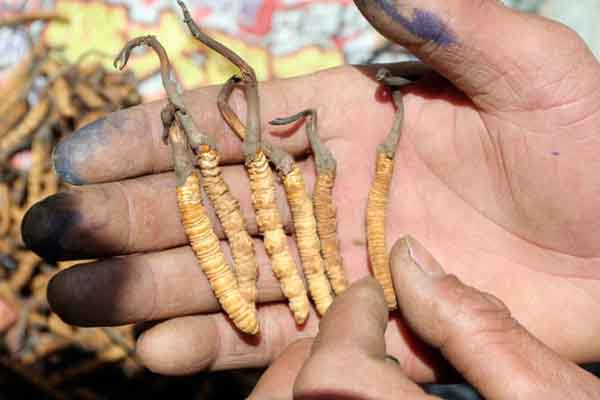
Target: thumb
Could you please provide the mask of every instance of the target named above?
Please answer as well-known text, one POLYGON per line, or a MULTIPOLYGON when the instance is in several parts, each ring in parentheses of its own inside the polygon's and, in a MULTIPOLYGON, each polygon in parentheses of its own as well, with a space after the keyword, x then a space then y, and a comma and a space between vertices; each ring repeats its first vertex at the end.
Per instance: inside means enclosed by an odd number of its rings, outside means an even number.
POLYGON ((406 47, 419 58, 451 81, 485 111, 513 109, 523 110, 542 109, 544 100, 549 102, 564 98, 577 99, 588 93, 591 87, 598 87, 599 81, 595 76, 600 71, 600 66, 583 41, 571 30, 562 24, 534 15, 512 10, 496 0, 354 0, 363 14, 376 29, 390 40, 406 47), (580 85, 572 79, 586 79, 580 85), (562 81, 568 81, 571 85, 558 85, 562 81), (548 94, 551 89, 553 96, 542 96, 548 94))
POLYGON ((594 377, 575 365, 563 359, 535 338, 513 318, 504 304, 493 296, 461 283, 455 276, 446 274, 427 250, 415 240, 409 237, 397 242, 392 251, 391 260, 393 279, 401 311, 411 329, 429 344, 439 349, 442 353, 467 380, 477 388, 484 398, 502 399, 517 398, 539 399, 570 398, 590 398, 590 388, 594 388, 596 397, 600 388, 594 377))

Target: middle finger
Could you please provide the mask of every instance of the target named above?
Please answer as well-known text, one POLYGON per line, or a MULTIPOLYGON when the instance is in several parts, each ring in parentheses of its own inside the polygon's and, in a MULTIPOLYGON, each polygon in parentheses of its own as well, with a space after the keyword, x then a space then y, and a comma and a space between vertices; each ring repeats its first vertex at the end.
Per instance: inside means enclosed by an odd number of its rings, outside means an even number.
MULTIPOLYGON (((52 260, 87 259, 159 250, 184 245, 187 241, 180 218, 175 195, 175 179, 173 173, 164 173, 117 182, 86 186, 57 194, 48 198, 32 207, 23 219, 23 235, 25 243, 41 257, 52 260)), ((248 178, 243 166, 222 166, 222 173, 234 197, 238 199, 250 235, 258 236, 258 232, 251 200, 248 178)), ((277 189, 278 206, 281 211, 284 228, 290 233, 292 229, 289 210, 283 189, 278 182, 277 189)), ((314 169, 310 159, 298 163, 306 181, 307 190, 311 191, 314 180, 314 169)), ((217 236, 222 239, 226 237, 209 201, 205 198, 204 203, 217 236)))

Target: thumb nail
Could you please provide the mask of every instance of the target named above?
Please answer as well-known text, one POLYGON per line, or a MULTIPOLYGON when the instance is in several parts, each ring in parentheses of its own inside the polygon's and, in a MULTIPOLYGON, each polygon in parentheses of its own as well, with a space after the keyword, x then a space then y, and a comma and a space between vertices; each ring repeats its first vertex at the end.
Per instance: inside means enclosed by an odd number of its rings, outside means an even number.
POLYGON ((415 266, 428 275, 434 277, 444 276, 445 272, 441 266, 424 246, 417 240, 410 236, 406 236, 399 241, 405 249, 409 258, 415 266))

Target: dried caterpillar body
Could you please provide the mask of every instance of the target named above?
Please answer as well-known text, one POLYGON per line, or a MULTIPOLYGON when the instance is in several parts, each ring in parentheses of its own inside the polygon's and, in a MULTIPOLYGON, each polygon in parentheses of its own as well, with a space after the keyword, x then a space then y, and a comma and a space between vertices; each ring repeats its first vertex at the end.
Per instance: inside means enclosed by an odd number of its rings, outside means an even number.
MULTIPOLYGON (((368 196, 367 211, 367 241, 369 258, 374 276, 382 287, 388 308, 392 310, 397 308, 397 303, 391 275, 389 257, 386 247, 386 238, 385 231, 387 208, 390 186, 395 163, 394 157, 400 137, 404 114, 402 95, 401 90, 394 89, 392 95, 396 109, 393 126, 385 141, 377 148, 375 177, 368 196)), ((391 86, 396 86, 397 80, 385 69, 381 69, 377 75, 378 79, 391 86)), ((404 84, 409 81, 402 80, 400 84, 404 84)))
POLYGON ((340 255, 339 242, 337 235, 337 222, 336 211, 332 195, 335 178, 335 172, 328 173, 318 173, 316 179, 314 190, 313 198, 317 223, 317 229, 321 243, 321 250, 325 264, 326 271, 332 287, 336 295, 343 293, 348 288, 348 282, 344 272, 342 256, 340 255))
POLYGON ((49 124, 44 124, 34 137, 32 144, 31 155, 32 161, 27 183, 28 198, 28 202, 30 205, 35 203, 41 199, 45 182, 45 172, 48 162, 48 154, 50 154, 52 145, 51 140, 51 128, 49 124))
POLYGON ((52 83, 51 92, 52 95, 55 100, 57 109, 60 115, 67 118, 71 118, 75 117, 78 113, 77 109, 73 103, 72 98, 72 93, 68 83, 66 79, 62 77, 57 77, 57 79, 52 83))
POLYGON ((317 234, 316 221, 313 208, 313 204, 306 191, 303 177, 298 167, 295 164, 291 171, 283 177, 283 181, 294 222, 295 233, 305 276, 307 280, 310 292, 316 307, 320 315, 324 315, 333 300, 331 293, 331 288, 326 276, 322 259, 320 253, 320 243, 317 234))
MULTIPOLYGON (((260 144, 264 150, 254 157, 246 161, 253 195, 253 205, 256 213, 259 230, 264 237, 265 248, 272 261, 272 268, 281 283, 282 289, 287 298, 291 300, 290 296, 296 296, 295 302, 305 304, 302 309, 302 314, 294 313, 296 321, 300 323, 305 320, 304 312, 308 313, 309 305, 306 291, 302 285, 302 293, 289 291, 286 289, 293 276, 294 282, 302 283, 287 245, 285 233, 282 227, 281 217, 276 202, 274 180, 265 152, 274 153, 276 149, 265 143, 260 144), (285 265, 285 270, 281 268, 285 265)), ((239 119, 228 104, 228 100, 236 81, 236 77, 229 79, 223 87, 218 99, 218 106, 222 115, 231 128, 241 139, 245 139, 248 129, 239 119)), ((287 164, 286 171, 293 164, 293 160, 283 152, 278 151, 279 165, 287 164)), ((295 310, 299 308, 290 302, 290 309, 295 310)))
POLYGON ((43 98, 34 106, 20 123, 3 137, 0 141, 0 159, 16 149, 40 126, 47 114, 50 108, 50 103, 48 98, 43 98))
POLYGON ((303 323, 308 316, 309 304, 303 282, 300 277, 290 254, 285 233, 282 226, 281 217, 276 202, 274 181, 272 173, 264 153, 261 141, 258 85, 255 72, 243 59, 229 49, 202 32, 193 20, 184 3, 178 0, 184 16, 184 20, 193 36, 202 43, 225 57, 240 69, 247 96, 247 128, 248 133, 243 140, 243 150, 252 193, 252 200, 256 215, 259 230, 263 236, 266 250, 272 261, 272 268, 280 283, 284 295, 288 298, 290 307, 297 323, 303 323))
POLYGON ((217 151, 209 149, 198 154, 197 160, 203 179, 203 187, 213 205, 229 241, 235 266, 235 271, 240 292, 249 303, 253 305, 256 300, 256 290, 257 264, 253 241, 246 229, 246 223, 240 209, 239 202, 232 196, 219 168, 219 157, 217 151))
POLYGON ((287 118, 279 118, 270 122, 273 125, 279 126, 293 123, 302 118, 310 117, 310 121, 306 126, 306 130, 315 161, 317 173, 313 196, 314 208, 318 234, 323 260, 329 281, 336 295, 341 294, 348 286, 339 249, 339 241, 337 237, 337 216, 332 194, 336 172, 336 162, 332 154, 322 143, 317 132, 317 110, 309 109, 287 118))
POLYGON ((29 109, 28 104, 26 100, 20 100, 22 101, 17 101, 9 112, 0 115, 0 138, 4 136, 13 127, 25 116, 29 109))
POLYGON ((299 275, 288 247, 287 236, 284 232, 280 213, 277 207, 273 173, 272 172, 265 154, 261 151, 247 165, 251 188, 253 205, 256 212, 256 219, 259 230, 264 237, 264 242, 267 253, 271 259, 273 271, 280 282, 281 288, 284 294, 289 301, 289 306, 297 323, 302 324, 308 316, 309 306, 306 290, 303 282, 299 275))
MULTIPOLYGON (((255 306, 242 296, 235 276, 226 261, 218 240, 202 203, 200 180, 193 166, 189 143, 196 144, 196 140, 210 149, 211 140, 200 134, 185 108, 176 84, 172 79, 172 72, 166 51, 154 36, 144 36, 130 40, 115 59, 115 67, 120 63, 120 70, 126 65, 132 49, 142 44, 151 47, 157 54, 160 60, 162 81, 168 95, 169 103, 161 112, 163 127, 163 139, 171 144, 177 180, 177 200, 183 226, 191 246, 202 269, 208 279, 212 289, 219 302, 238 329, 246 333, 257 334, 259 329, 255 306)), ((222 200, 223 191, 229 191, 220 174, 216 152, 207 151, 208 155, 215 155, 214 160, 208 159, 204 169, 210 179, 204 184, 209 186, 209 195, 222 200)), ((239 204, 230 202, 225 208, 232 206, 239 208, 239 204)), ((231 213, 223 216, 231 219, 231 213)))
POLYGON ((384 151, 378 151, 377 155, 375 179, 369 192, 367 210, 367 241, 369 257, 374 276, 384 289, 384 296, 389 308, 393 309, 397 308, 397 303, 390 270, 389 257, 386 248, 385 224, 389 190, 395 164, 394 159, 388 157, 384 151))
POLYGON ((254 334, 258 333, 259 328, 255 310, 250 305, 241 295, 234 275, 227 263, 220 247, 219 241, 213 230, 209 219, 203 207, 199 179, 193 171, 177 189, 177 199, 183 225, 191 246, 220 304, 236 326, 245 333, 254 334))
POLYGON ((78 82, 74 88, 74 93, 88 108, 93 109, 100 109, 106 106, 106 102, 93 88, 86 84, 82 82, 78 82))
POLYGON ((10 190, 7 182, 0 182, 0 237, 3 237, 8 234, 10 229, 11 223, 11 202, 10 190))

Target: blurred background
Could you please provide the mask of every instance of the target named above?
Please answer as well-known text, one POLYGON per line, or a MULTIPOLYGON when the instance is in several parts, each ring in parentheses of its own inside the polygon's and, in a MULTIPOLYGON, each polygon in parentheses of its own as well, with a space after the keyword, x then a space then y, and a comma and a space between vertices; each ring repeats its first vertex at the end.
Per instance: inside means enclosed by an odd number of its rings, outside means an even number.
MULTIPOLYGON (((163 96, 156 56, 148 51, 135 52, 126 73, 115 73, 111 59, 129 38, 154 33, 166 47, 178 78, 186 89, 223 82, 236 71, 228 62, 193 41, 182 21, 175 0, 0 0, 0 91, 8 97, 0 106, 0 332, 2 336, 0 355, 0 399, 161 399, 171 395, 181 399, 245 398, 262 371, 233 371, 176 378, 157 376, 143 369, 134 355, 136 327, 81 329, 66 325, 50 312, 45 301, 45 286, 53 274, 76 263, 51 263, 40 259, 25 248, 20 238, 20 222, 28 207, 65 186, 53 174, 50 163, 53 144, 77 128, 113 111, 163 96), (47 96, 57 100, 58 110, 54 115, 46 109, 42 118, 25 131, 21 125, 36 112, 44 111, 47 96), (48 21, 9 23, 25 15, 47 16, 48 21)), ((187 0, 193 16, 209 34, 235 50, 253 66, 260 80, 291 77, 347 63, 394 62, 413 58, 402 47, 387 42, 368 25, 350 0, 187 0)), ((503 0, 511 7, 552 18, 571 26, 586 40, 596 55, 600 57, 600 2, 596 0, 503 0)), ((478 398, 466 388, 438 387, 436 393, 451 393, 456 389, 468 398, 478 398)))
MULTIPOLYGON (((371 29, 350 0, 187 0, 195 19, 212 35, 237 51, 253 65, 260 79, 294 76, 346 63, 386 62, 410 58, 399 46, 391 45, 371 29)), ((129 38, 143 34, 154 34, 164 43, 168 50, 178 75, 186 88, 221 82, 234 72, 233 68, 218 55, 206 51, 194 42, 181 22, 175 0, 29 0, 9 0, 0 2, 0 14, 39 9, 54 10, 69 18, 70 24, 34 24, 31 30, 49 44, 56 46, 65 46, 64 56, 73 63, 79 55, 93 47, 114 55, 129 38)), ((597 0, 503 0, 506 4, 519 9, 540 14, 561 21, 574 28, 590 44, 596 55, 600 55, 600 28, 596 22, 600 17, 600 5, 597 0)), ((162 93, 154 54, 146 53, 129 65, 141 81, 140 90, 144 96, 155 97, 162 93)), ((27 42, 23 32, 4 28, 0 33, 0 68, 10 65, 27 53, 27 42)), ((110 67, 111 60, 105 59, 106 68, 110 67)))

